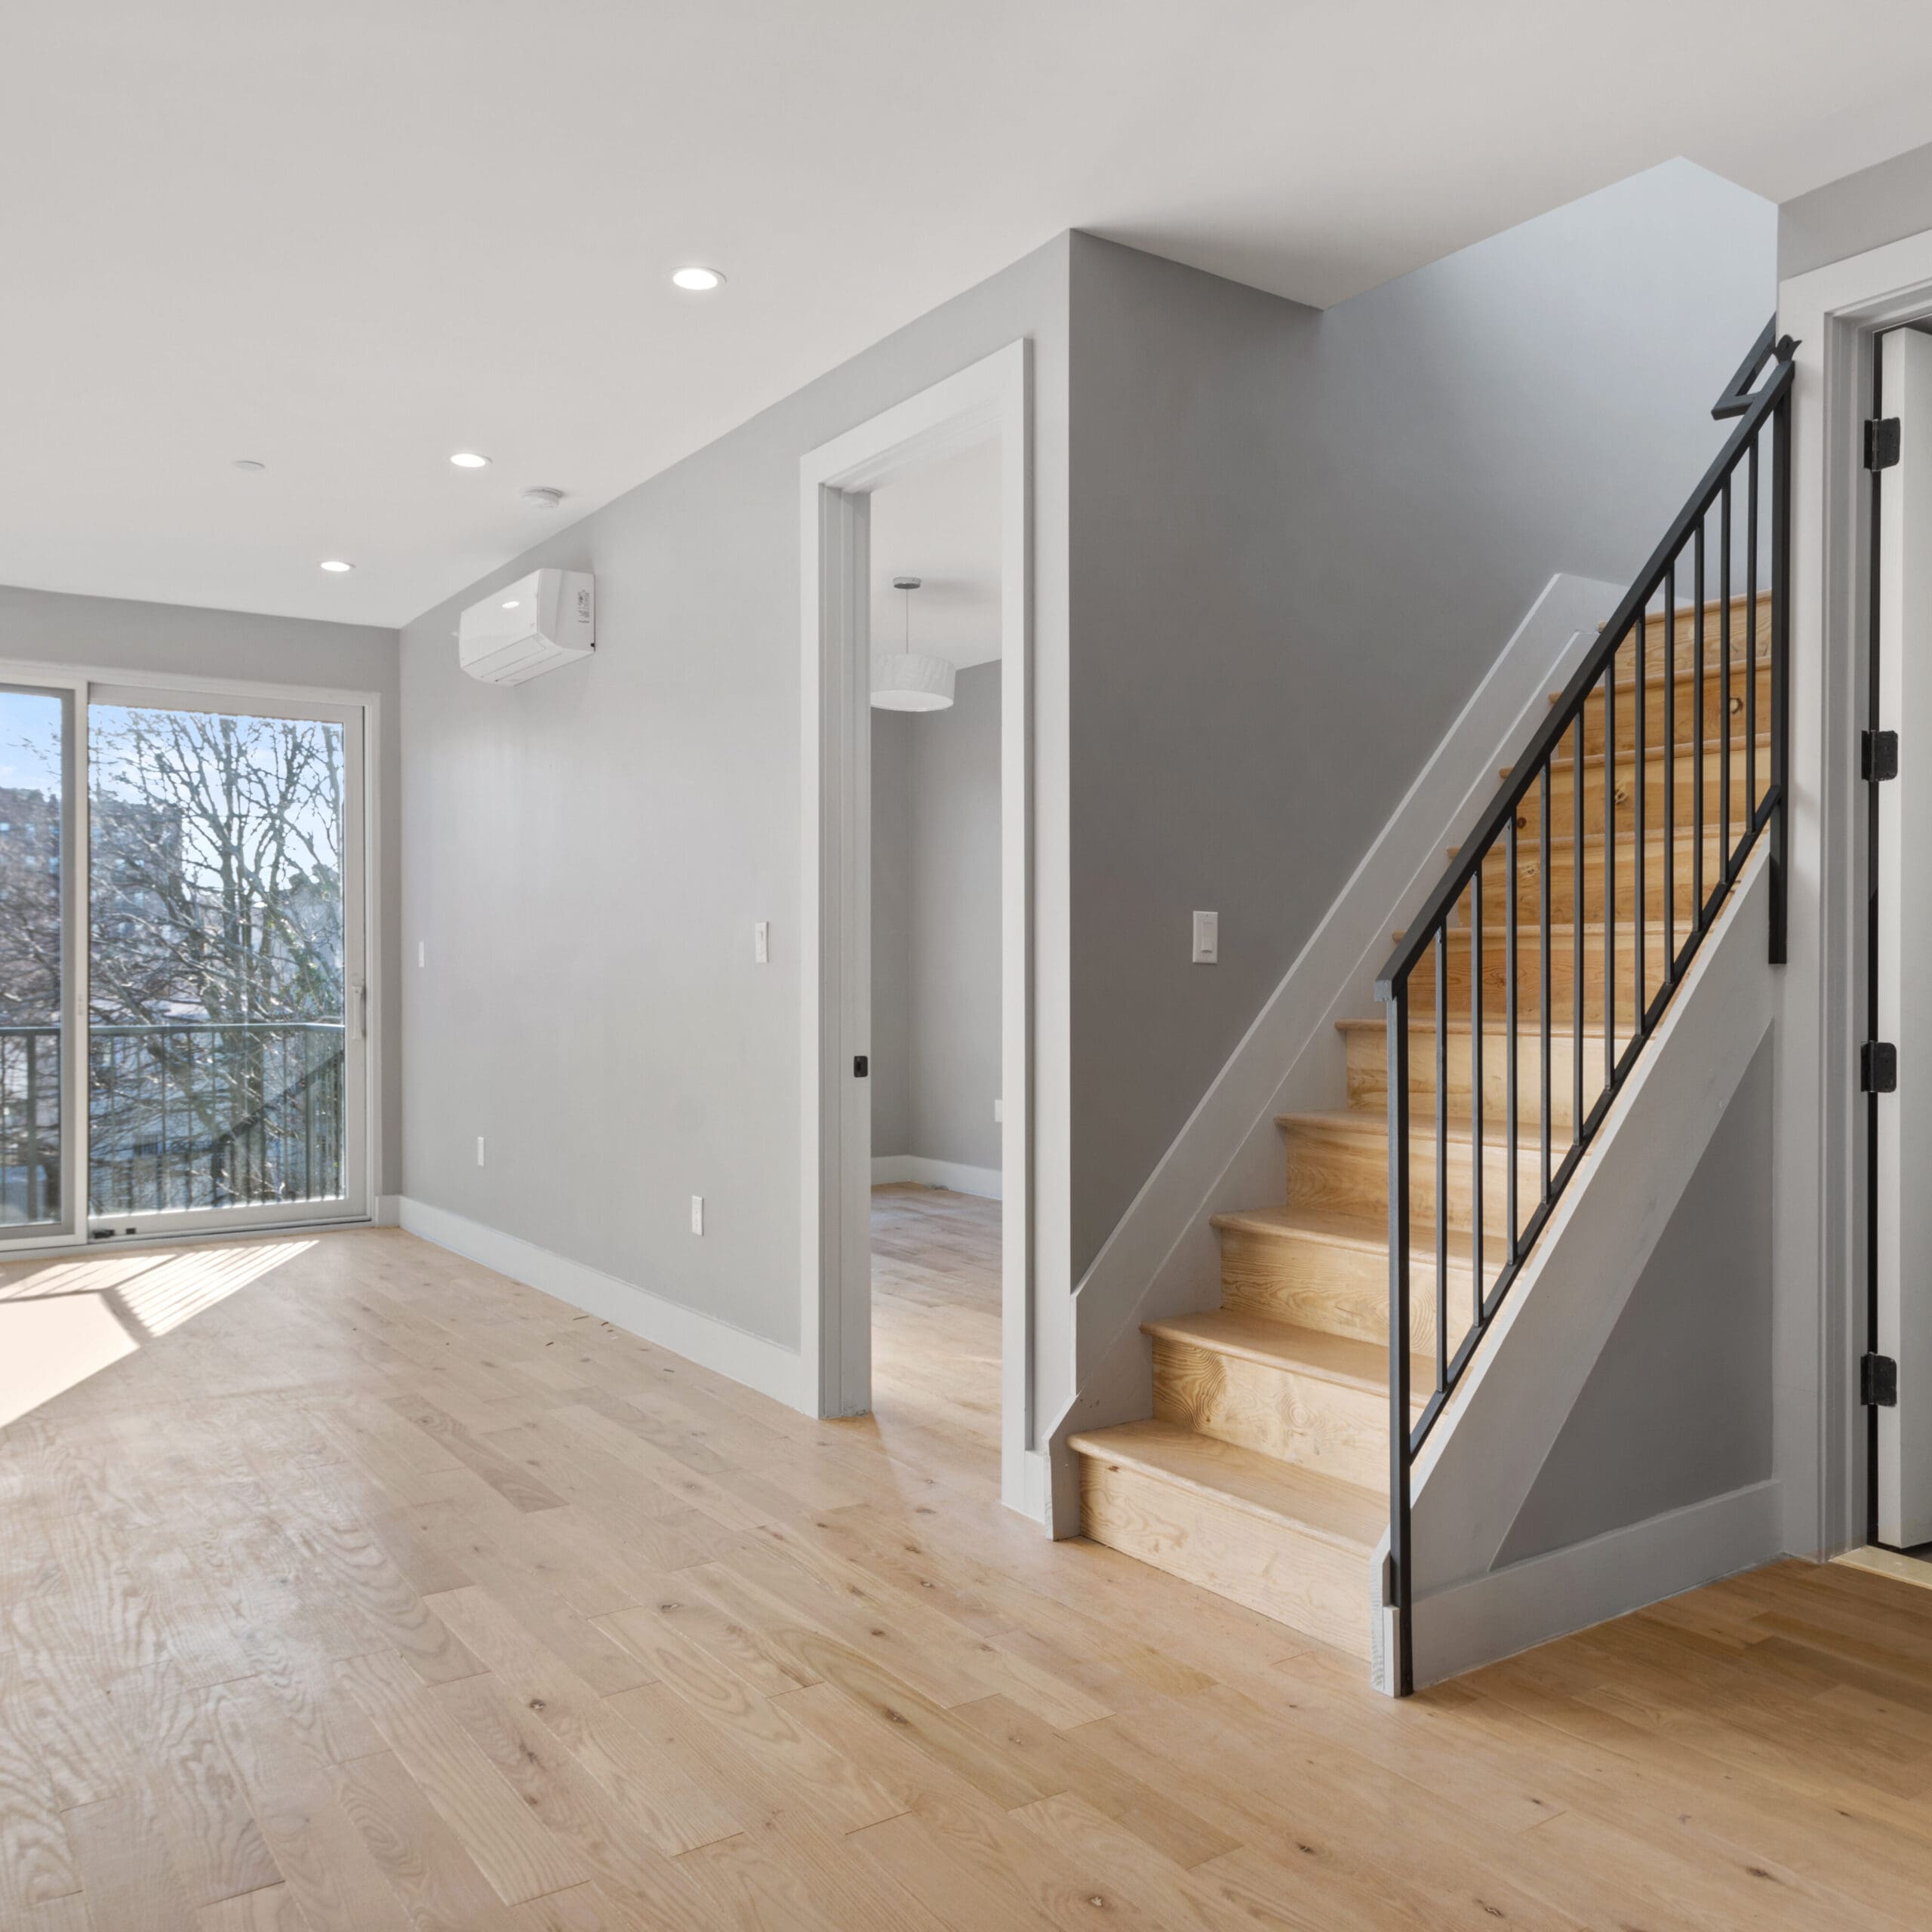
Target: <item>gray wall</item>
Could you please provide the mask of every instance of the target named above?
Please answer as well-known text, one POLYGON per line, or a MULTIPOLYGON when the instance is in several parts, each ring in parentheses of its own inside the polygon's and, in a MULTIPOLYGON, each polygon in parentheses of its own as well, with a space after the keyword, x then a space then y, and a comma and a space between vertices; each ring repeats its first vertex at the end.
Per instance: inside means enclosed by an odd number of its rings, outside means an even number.
POLYGON ((1774 1035, 1766 1035, 1497 1555, 1497 1568, 1745 1487, 1772 1475, 1771 1118, 1774 1035))
POLYGON ((804 452, 1022 336, 1033 342, 1035 640, 1063 626, 1067 243, 1063 237, 898 333, 410 624, 402 635, 405 876, 405 1192, 790 1346, 798 1342, 801 1013, 799 457, 804 452), (460 673, 452 632, 464 604, 540 564, 595 571, 599 585, 596 657, 515 690, 486 688, 460 673), (752 925, 772 921, 772 964, 753 964, 752 925), (708 1197, 706 1234, 689 1233, 691 1195, 708 1197), (477 1135, 488 1137, 490 1166, 475 1164, 477 1135))
POLYGON ((952 707, 925 715, 873 712, 873 1150, 875 1155, 905 1154, 996 1171, 1001 1166, 1001 1131, 992 1118, 992 1100, 1001 1093, 1001 921, 1000 666, 996 662, 961 670, 952 707))
POLYGON ((1781 279, 1798 275, 1932 228, 1932 144, 1906 152, 1784 202, 1778 211, 1778 269, 1781 279))
MULTIPOLYGON (((377 750, 372 893, 381 952, 376 964, 380 1014, 398 1013, 395 936, 401 910, 398 634, 392 630, 225 611, 95 598, 0 586, 0 657, 125 673, 134 681, 153 675, 192 676, 243 685, 310 686, 376 696, 377 750)), ((398 1191, 401 1168, 401 1054, 394 1048, 392 1026, 380 1066, 379 1104, 382 1146, 376 1186, 385 1195, 398 1191)))
POLYGON ((1558 570, 1622 581, 1634 575, 1718 444, 1709 407, 1774 305, 1774 210, 1688 162, 1669 163, 1321 313, 1115 245, 1076 235, 1072 254, 1070 558, 1073 1267, 1083 1272, 1534 598, 1558 570), (1220 964, 1189 964, 1189 915, 1197 907, 1220 913, 1220 964))

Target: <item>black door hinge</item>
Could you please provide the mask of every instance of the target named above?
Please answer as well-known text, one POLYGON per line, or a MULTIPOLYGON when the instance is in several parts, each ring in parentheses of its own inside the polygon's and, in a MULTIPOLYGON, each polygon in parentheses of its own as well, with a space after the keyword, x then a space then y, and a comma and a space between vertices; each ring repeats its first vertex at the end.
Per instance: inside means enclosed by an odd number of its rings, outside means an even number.
POLYGON ((869 1058, 864 1055, 854 1056, 853 1070, 855 1078, 863 1078, 869 1076, 869 1058))
POLYGON ((1898 734, 1894 731, 1866 731, 1861 734, 1861 778, 1868 782, 1886 782, 1897 777, 1899 755, 1898 734))
POLYGON ((1860 1091, 1869 1094, 1887 1094, 1896 1091, 1897 1084, 1897 1052, 1894 1044, 1881 1041, 1869 1041, 1862 1045, 1860 1056, 1860 1091))
POLYGON ((1860 1368, 1860 1404, 1866 1407, 1896 1407, 1898 1401, 1897 1364, 1893 1357, 1869 1352, 1861 1358, 1860 1368))
POLYGON ((1901 422, 1897 416, 1867 420, 1864 426, 1864 466, 1869 470, 1880 471, 1897 465, 1900 460, 1901 422))

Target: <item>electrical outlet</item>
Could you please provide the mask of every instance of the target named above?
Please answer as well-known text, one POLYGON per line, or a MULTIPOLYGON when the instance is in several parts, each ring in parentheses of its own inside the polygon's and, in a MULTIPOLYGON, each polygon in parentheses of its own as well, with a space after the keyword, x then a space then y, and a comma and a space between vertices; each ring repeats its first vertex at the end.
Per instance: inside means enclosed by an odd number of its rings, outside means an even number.
POLYGON ((417 951, 417 964, 420 970, 426 965, 426 942, 419 940, 417 951))
POLYGON ((476 1164, 480 1168, 485 1165, 485 1143, 484 1136, 478 1136, 475 1143, 475 1155, 476 1164))
POLYGON ((691 1197, 691 1231, 694 1235, 702 1236, 704 1232, 704 1199, 702 1195, 694 1195, 691 1197))
POLYGON ((754 951, 755 963, 762 965, 769 963, 769 921, 760 921, 754 924, 754 951))
POLYGON ((1218 914, 1213 911, 1195 911, 1192 915, 1192 963, 1218 963, 1218 914))

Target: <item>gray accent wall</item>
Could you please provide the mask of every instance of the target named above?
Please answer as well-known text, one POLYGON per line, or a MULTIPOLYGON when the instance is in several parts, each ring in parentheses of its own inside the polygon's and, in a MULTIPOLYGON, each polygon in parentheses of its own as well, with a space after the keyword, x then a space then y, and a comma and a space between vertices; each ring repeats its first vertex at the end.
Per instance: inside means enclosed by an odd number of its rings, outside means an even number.
POLYGON ((873 712, 872 1148, 875 1156, 902 1154, 997 1171, 1001 1164, 1001 1131, 992 1113, 1001 1088, 1001 667, 996 661, 960 670, 952 707, 926 715, 873 712))
POLYGON ((1789 278, 1932 228, 1932 144, 1911 149, 1782 203, 1778 211, 1778 269, 1780 279, 1789 278))
MULTIPOLYGON (((1059 238, 428 612, 403 631, 405 1193, 787 1347, 798 1346, 800 1297, 801 685, 799 462, 802 454, 1018 338, 1030 338, 1034 378, 1034 691, 1042 742, 1051 742, 1063 683, 1067 239, 1059 238), (486 688, 460 673, 453 632, 463 605, 544 564, 595 571, 599 593, 595 657, 515 689, 486 688), (771 964, 753 964, 752 924, 771 921, 771 964), (706 1234, 689 1232, 691 1195, 707 1198, 706 1234)), ((1066 1323, 1065 1243, 1043 1204, 1037 1265, 1049 1318, 1066 1323)), ((1035 1005, 1043 1054, 1054 1054, 1053 1003, 1035 1005)))
MULTIPOLYGON (((222 610, 92 597, 0 586, 0 659, 106 671, 135 683, 151 678, 190 677, 245 687, 301 686, 373 696, 376 700, 375 808, 371 886, 379 952, 374 966, 377 1022, 398 1011, 395 937, 401 917, 401 834, 396 804, 401 788, 398 638, 395 630, 222 610)), ((392 1025, 379 1043, 378 1100, 380 1135, 376 1190, 387 1195, 398 1191, 401 1168, 401 1064, 392 1025)))
POLYGON ((1497 1555, 1497 1569, 1746 1487, 1773 1474, 1771 1211, 1774 1033, 1761 1042, 1497 1555))
POLYGON ((1689 162, 1670 162, 1321 313, 1118 245, 1077 235, 1072 246, 1070 439, 1072 1260, 1079 1278, 1544 584, 1558 571, 1624 583, 1634 576, 1721 440, 1709 408, 1774 306, 1775 210, 1689 162), (1193 909, 1220 912, 1220 964, 1189 963, 1193 909))

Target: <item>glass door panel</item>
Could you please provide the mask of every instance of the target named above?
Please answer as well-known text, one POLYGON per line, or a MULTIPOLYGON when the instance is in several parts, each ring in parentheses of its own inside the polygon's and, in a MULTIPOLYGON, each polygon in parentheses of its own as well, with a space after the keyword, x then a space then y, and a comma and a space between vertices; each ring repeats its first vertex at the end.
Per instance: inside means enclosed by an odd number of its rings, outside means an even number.
POLYGON ((156 1232, 155 1217, 226 1223, 340 1217, 365 1212, 360 1174, 363 1093, 359 714, 299 716, 97 689, 89 706, 90 924, 88 1077, 88 1207, 97 1234, 156 1232))
POLYGON ((0 1241, 57 1235, 69 1226, 65 1094, 66 1000, 69 974, 66 854, 71 830, 72 695, 66 692, 0 685, 0 1241))

